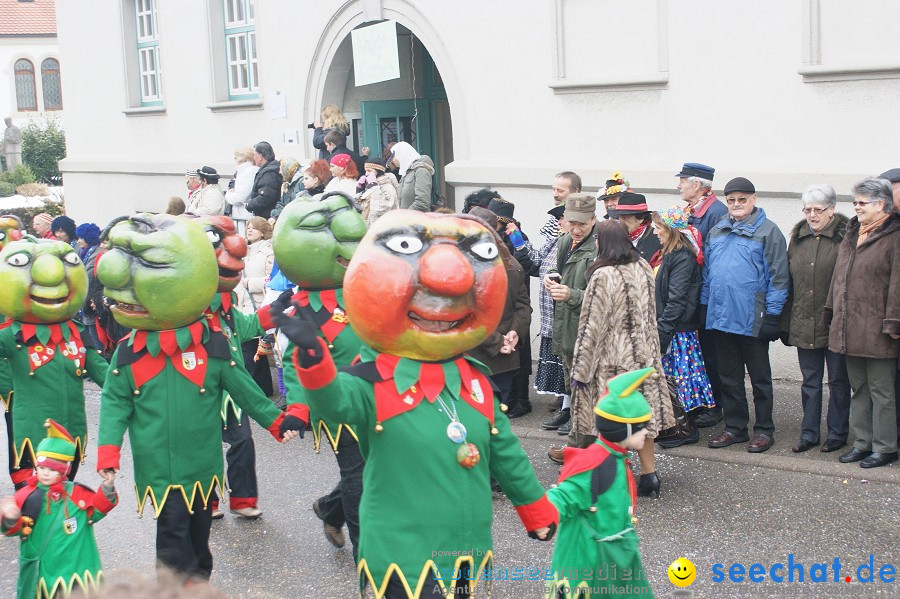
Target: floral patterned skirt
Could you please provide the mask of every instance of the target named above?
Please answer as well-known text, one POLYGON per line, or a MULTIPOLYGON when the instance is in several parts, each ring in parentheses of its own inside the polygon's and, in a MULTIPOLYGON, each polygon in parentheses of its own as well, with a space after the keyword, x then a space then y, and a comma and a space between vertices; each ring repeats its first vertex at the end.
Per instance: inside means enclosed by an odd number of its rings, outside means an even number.
POLYGON ((562 359, 552 352, 552 337, 541 336, 537 373, 534 382, 534 387, 539 394, 547 394, 561 396, 566 394, 564 373, 562 359))
POLYGON ((679 398, 685 411, 690 411, 699 407, 713 407, 715 404, 700 347, 698 335, 696 331, 690 332, 679 332, 675 334, 668 353, 662 357, 662 364, 666 375, 674 379, 679 398))

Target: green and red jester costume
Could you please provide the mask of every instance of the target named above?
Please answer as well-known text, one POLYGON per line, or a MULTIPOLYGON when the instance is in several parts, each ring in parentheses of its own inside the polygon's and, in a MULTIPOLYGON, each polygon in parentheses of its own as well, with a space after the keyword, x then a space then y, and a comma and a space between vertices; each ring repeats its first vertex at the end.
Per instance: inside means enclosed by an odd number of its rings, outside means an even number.
MULTIPOLYGON (((16 492, 14 500, 21 514, 13 523, 4 518, 0 528, 5 536, 20 536, 19 570, 17 599, 41 599, 45 597, 67 597, 76 589, 87 594, 97 591, 103 576, 98 550, 93 531, 93 525, 100 520, 116 505, 118 500, 114 488, 104 492, 102 487, 95 492, 86 486, 63 479, 49 486, 38 482, 36 476, 31 476, 24 487, 16 492)), ((38 445, 37 454, 39 460, 53 460, 57 466, 63 466, 75 458, 74 441, 63 428, 50 421, 48 437, 38 445)), ((60 467, 60 477, 65 470, 60 467)))
POLYGON ((499 251, 502 241, 480 220, 469 216, 425 214, 405 209, 386 213, 373 226, 354 255, 343 282, 351 326, 371 348, 362 349, 359 362, 338 372, 326 341, 315 335, 315 323, 301 310, 293 319, 273 312, 273 318, 297 347, 292 358, 310 408, 326 417, 353 424, 366 462, 360 516, 361 530, 358 567, 360 596, 369 585, 377 598, 413 598, 458 595, 467 586, 471 597, 489 596, 493 560, 491 531, 492 513, 491 476, 498 481, 528 530, 549 539, 558 518, 500 406, 483 365, 461 353, 479 344, 498 324, 503 306, 494 295, 506 291, 506 277, 499 251))
POLYGON ((632 434, 645 426, 651 415, 651 410, 645 399, 636 389, 655 370, 649 369, 625 373, 608 381, 607 394, 598 402, 595 411, 600 436, 594 444, 584 449, 568 447, 564 451, 564 463, 556 486, 548 491, 549 499, 559 510, 560 524, 552 561, 553 580, 547 581, 545 599, 605 597, 630 598, 637 595, 653 597, 640 557, 635 529, 636 486, 627 455, 630 449, 619 443, 627 443, 632 434), (620 442, 613 442, 607 437, 613 437, 620 442))
MULTIPOLYGON (((13 395, 13 388, 12 377, 8 361, 4 358, 0 358, 0 398, 6 419, 8 438, 12 439, 11 419, 8 414, 13 395)), ((21 239, 22 235, 21 229, 22 224, 18 217, 3 214, 0 218, 0 252, 9 242, 21 239)), ((10 473, 12 476, 14 469, 14 454, 10 451, 10 473)), ((0 322, 6 322, 6 317, 0 313, 0 322)))
POLYGON ((21 486, 30 475, 34 462, 34 447, 44 436, 43 424, 49 418, 56 418, 75 438, 78 459, 70 474, 73 478, 87 441, 87 428, 84 404, 83 380, 87 375, 100 385, 104 383, 107 363, 93 348, 86 347, 82 326, 71 319, 83 304, 87 287, 87 275, 83 265, 70 246, 60 241, 37 240, 29 237, 9 244, 0 253, 0 311, 9 317, 0 327, 0 358, 9 365, 12 385, 17 391, 15 404, 4 401, 11 426, 10 447, 10 470, 14 485, 21 486))

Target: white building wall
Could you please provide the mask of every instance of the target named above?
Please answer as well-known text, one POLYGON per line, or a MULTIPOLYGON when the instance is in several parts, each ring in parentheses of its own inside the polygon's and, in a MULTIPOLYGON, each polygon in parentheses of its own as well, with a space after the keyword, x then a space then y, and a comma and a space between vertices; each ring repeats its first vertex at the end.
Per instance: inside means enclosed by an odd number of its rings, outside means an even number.
MULTIPOLYGON (((67 67, 60 57, 59 48, 56 37, 0 37, 0 122, 8 116, 13 118, 14 124, 20 127, 24 126, 29 119, 42 120, 48 115, 62 120, 62 111, 53 111, 43 112, 41 77, 41 62, 47 58, 54 58, 60 61, 61 72, 67 67), (36 89, 39 111, 19 112, 17 107, 14 74, 14 63, 21 58, 27 58, 35 67, 36 89)), ((63 86, 63 106, 66 107, 65 86, 63 86)))

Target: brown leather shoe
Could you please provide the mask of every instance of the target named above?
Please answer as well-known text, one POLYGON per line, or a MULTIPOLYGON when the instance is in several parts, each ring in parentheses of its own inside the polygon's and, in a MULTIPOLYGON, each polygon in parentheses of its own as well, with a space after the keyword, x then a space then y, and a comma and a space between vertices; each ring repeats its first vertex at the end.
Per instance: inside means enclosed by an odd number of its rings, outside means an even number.
POLYGON ((551 447, 548 453, 548 457, 553 461, 559 464, 563 464, 564 460, 564 447, 551 447))
POLYGON ((711 448, 723 448, 738 443, 743 443, 748 441, 748 435, 737 435, 728 431, 725 431, 709 440, 708 445, 711 448))
POLYGON ((760 433, 755 433, 748 446, 747 451, 753 453, 761 453, 767 451, 774 443, 774 436, 760 433))

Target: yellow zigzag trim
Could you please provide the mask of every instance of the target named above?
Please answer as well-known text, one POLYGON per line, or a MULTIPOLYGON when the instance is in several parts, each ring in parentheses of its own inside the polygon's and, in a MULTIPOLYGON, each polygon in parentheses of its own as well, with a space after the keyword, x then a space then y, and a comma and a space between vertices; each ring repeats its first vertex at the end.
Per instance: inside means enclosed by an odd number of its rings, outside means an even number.
POLYGON ((149 496, 154 510, 154 519, 158 518, 167 500, 170 493, 173 489, 179 491, 189 511, 196 498, 198 490, 202 499, 204 510, 209 502, 209 497, 216 486, 218 486, 221 495, 224 487, 218 475, 214 475, 211 480, 208 490, 204 491, 200 481, 195 481, 191 488, 191 495, 189 500, 183 485, 170 485, 166 487, 162 500, 158 501, 151 486, 147 486, 142 495, 135 484, 135 492, 139 499, 137 509, 140 518, 143 514, 143 509, 149 496))
POLYGON ((83 592, 90 595, 98 591, 99 587, 103 580, 103 573, 99 570, 95 578, 92 572, 85 570, 82 574, 74 573, 67 582, 63 577, 59 577, 53 582, 52 587, 48 590, 47 583, 42 577, 35 592, 38 597, 54 597, 56 593, 61 592, 63 597, 68 597, 72 592, 75 585, 80 586, 83 592))
MULTIPOLYGON (((33 464, 37 464, 36 460, 35 449, 30 438, 26 438, 18 448, 11 442, 14 455, 14 468, 19 468, 21 460, 26 454, 26 449, 31 459, 33 464)), ((84 463, 86 458, 84 449, 86 445, 86 441, 84 437, 79 436, 75 438, 75 448, 76 454, 81 450, 81 463, 84 463)))
POLYGON ((314 448, 317 453, 319 453, 323 430, 334 451, 337 452, 337 449, 340 437, 343 431, 347 431, 358 443, 358 438, 354 430, 349 425, 341 423, 338 425, 336 434, 333 435, 324 420, 319 420, 317 425, 313 428, 314 448))
POLYGON ((4 397, 1 393, 0 396, 0 400, 3 404, 5 412, 9 412, 9 408, 13 398, 14 390, 10 390, 8 394, 4 397))
POLYGON ((223 392, 223 398, 222 407, 220 411, 223 423, 223 427, 227 422, 227 414, 229 407, 234 414, 237 420, 240 421, 242 417, 242 409, 232 398, 228 392, 223 392))
MULTIPOLYGON (((440 585, 441 597, 455 596, 456 580, 454 579, 449 589, 445 586, 441 574, 437 569, 436 563, 432 560, 427 561, 420 572, 414 593, 410 587, 405 575, 396 563, 390 564, 380 585, 377 586, 364 557, 358 564, 358 575, 361 579, 363 575, 375 594, 375 599, 383 599, 385 595, 389 581, 395 572, 406 592, 408 599, 422 599, 421 592, 426 580, 427 575, 430 571, 434 573, 436 582, 440 585)), ((477 575, 473 578, 470 599, 476 599, 477 588, 482 576, 485 567, 492 564, 493 552, 488 550, 477 570, 477 575)), ((463 563, 468 563, 471 570, 475 565, 473 556, 459 556, 455 562, 453 571, 457 573, 463 563)), ((490 590, 490 580, 485 582, 490 590)))

